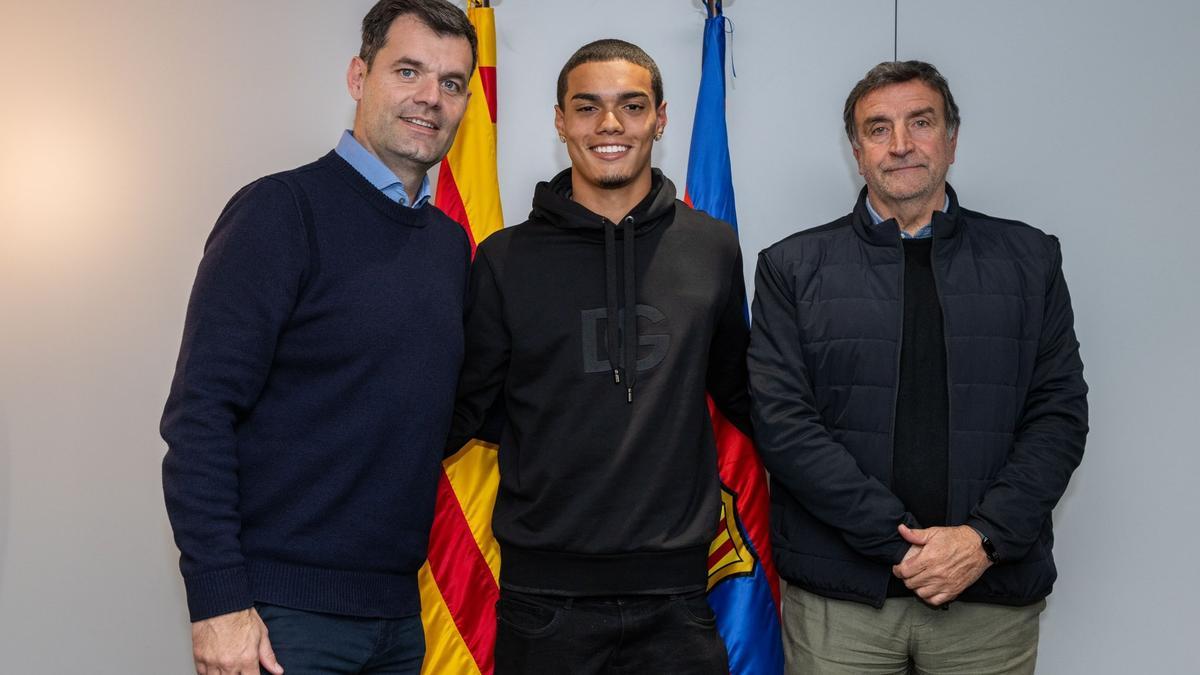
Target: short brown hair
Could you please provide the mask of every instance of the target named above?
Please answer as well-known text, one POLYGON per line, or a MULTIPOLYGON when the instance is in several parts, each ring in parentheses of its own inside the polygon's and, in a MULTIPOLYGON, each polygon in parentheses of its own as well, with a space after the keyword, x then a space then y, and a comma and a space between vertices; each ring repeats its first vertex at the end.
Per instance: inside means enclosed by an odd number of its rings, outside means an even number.
POLYGON ((663 101, 663 85, 661 73, 655 61, 642 49, 636 45, 619 39, 600 39, 587 44, 578 49, 568 60, 560 72, 557 82, 557 100, 559 107, 563 105, 567 90, 567 81, 569 73, 577 67, 586 63, 598 62, 623 61, 645 68, 650 74, 655 107, 663 101))
POLYGON ((854 117, 857 102, 869 93, 881 88, 918 79, 942 95, 948 134, 953 135, 962 122, 959 111, 946 80, 933 65, 921 60, 900 61, 882 62, 871 69, 854 87, 846 100, 843 114, 846 133, 851 143, 857 147, 858 140, 854 117))
POLYGON ((386 44, 388 32, 394 20, 399 16, 412 15, 436 34, 443 37, 461 37, 469 42, 472 56, 472 73, 477 62, 478 41, 475 30, 463 11, 446 0, 380 0, 369 11, 362 22, 362 42, 359 55, 366 63, 368 70, 372 67, 374 57, 386 44))

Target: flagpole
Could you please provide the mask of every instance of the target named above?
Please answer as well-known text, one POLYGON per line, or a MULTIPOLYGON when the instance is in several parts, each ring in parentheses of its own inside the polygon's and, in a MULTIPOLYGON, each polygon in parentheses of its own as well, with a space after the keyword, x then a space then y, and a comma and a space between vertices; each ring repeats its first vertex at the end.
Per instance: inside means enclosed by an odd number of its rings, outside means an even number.
POLYGON ((713 18, 717 16, 718 12, 718 7, 720 3, 720 0, 707 0, 708 14, 709 18, 713 18))

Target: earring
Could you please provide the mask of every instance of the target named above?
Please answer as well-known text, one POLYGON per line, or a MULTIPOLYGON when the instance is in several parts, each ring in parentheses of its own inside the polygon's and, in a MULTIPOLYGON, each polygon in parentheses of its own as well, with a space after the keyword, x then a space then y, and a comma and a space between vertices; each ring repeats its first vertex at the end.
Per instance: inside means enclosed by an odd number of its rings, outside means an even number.
POLYGON ((657 141, 661 141, 663 134, 662 132, 659 132, 655 135, 654 140, 657 141))
POLYGON ((565 144, 567 140, 564 134, 559 134, 558 139, 559 137, 560 142, 565 144))

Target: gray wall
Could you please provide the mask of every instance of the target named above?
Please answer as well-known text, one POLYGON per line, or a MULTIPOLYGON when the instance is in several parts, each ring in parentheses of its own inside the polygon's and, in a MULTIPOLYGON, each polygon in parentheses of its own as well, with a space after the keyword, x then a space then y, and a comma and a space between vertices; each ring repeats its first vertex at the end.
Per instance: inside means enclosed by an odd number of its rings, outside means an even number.
MULTIPOLYGON (((221 206, 238 187, 261 174, 305 162, 331 148, 353 115, 342 74, 357 45, 356 25, 371 1, 244 0, 19 3, 5 0, 0 27, 0 597, 0 671, 7 673, 181 673, 190 670, 187 619, 157 473, 164 448, 155 431, 177 351, 186 298, 205 238, 221 206)), ((1114 0, 900 1, 899 57, 931 59, 951 79, 965 119, 951 179, 968 207, 1033 223, 1061 237, 1090 385, 1093 429, 1084 463, 1056 514, 1061 577, 1043 620, 1042 671, 1048 673, 1200 673, 1191 644, 1200 634, 1196 613, 1197 501, 1184 495, 1200 474, 1200 454, 1192 435, 1197 407, 1197 230, 1192 218, 1200 140, 1193 117, 1200 108, 1200 4, 1187 0, 1134 4, 1114 0)), ((735 66, 728 111, 747 276, 759 249, 800 228, 825 222, 847 211, 859 185, 840 127, 840 108, 847 90, 868 67, 892 56, 892 1, 727 1, 735 66)), ((641 43, 658 59, 665 76, 670 121, 656 162, 682 184, 698 76, 701 11, 697 0, 503 0, 498 3, 502 192, 509 224, 526 215, 533 185, 567 164, 552 128, 553 79, 566 56, 583 41, 613 35, 641 43)))

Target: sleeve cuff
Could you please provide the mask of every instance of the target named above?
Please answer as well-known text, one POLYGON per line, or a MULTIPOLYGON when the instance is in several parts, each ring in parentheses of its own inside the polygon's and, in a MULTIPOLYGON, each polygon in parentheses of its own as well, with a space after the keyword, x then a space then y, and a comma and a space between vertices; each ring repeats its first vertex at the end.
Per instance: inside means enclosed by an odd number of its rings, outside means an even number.
MULTIPOLYGON (((892 556, 892 564, 896 565, 900 563, 911 547, 911 545, 901 537, 892 556)), ((905 512, 901 522, 911 529, 920 529, 922 527, 915 517, 909 512, 905 512)))
POLYGON ((247 573, 244 567, 236 567, 184 577, 190 620, 194 622, 220 615, 247 609, 253 605, 247 573))
MULTIPOLYGON (((981 543, 986 539, 990 544, 992 551, 988 556, 993 563, 1001 562, 1005 557, 997 545, 997 542, 993 534, 994 530, 987 522, 977 518, 969 518, 965 525, 973 529, 976 533, 980 535, 981 543)), ((985 552, 988 547, 984 546, 985 552)))

